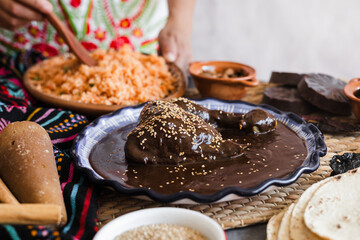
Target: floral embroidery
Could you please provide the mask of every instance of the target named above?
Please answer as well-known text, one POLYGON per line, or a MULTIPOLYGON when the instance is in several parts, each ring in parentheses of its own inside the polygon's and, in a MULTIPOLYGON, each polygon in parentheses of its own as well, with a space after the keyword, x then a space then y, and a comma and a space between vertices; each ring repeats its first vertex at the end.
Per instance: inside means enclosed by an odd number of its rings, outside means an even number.
POLYGON ((40 35, 40 31, 38 27, 31 25, 29 25, 28 30, 29 34, 34 37, 38 37, 40 35))
POLYGON ((98 29, 94 31, 95 37, 97 39, 100 41, 103 41, 106 37, 106 32, 101 30, 99 27, 98 29))
POLYGON ((118 49, 124 45, 125 44, 130 44, 132 46, 130 41, 128 37, 124 36, 120 36, 122 37, 118 37, 111 42, 110 44, 110 48, 118 49))
POLYGON ((93 44, 95 43, 82 41, 81 43, 86 49, 90 51, 94 50, 98 48, 97 45, 93 44))
POLYGON ((18 33, 14 35, 14 39, 17 43, 24 44, 28 42, 29 41, 25 38, 24 34, 18 33))
POLYGON ((47 44, 43 43, 33 44, 32 48, 40 52, 41 52, 44 57, 49 57, 54 56, 58 54, 58 50, 55 48, 47 44))
POLYGON ((63 38, 58 34, 56 33, 55 37, 55 41, 57 44, 62 45, 65 43, 63 38))
POLYGON ((72 7, 77 8, 80 6, 81 2, 81 0, 71 0, 70 3, 72 7))
POLYGON ((129 19, 127 18, 121 20, 119 25, 120 25, 121 28, 129 28, 131 25, 131 23, 129 19))
POLYGON ((141 29, 139 28, 135 28, 132 33, 133 35, 134 36, 138 38, 142 37, 143 35, 143 33, 141 29))
MULTIPOLYGON (((54 13, 59 16, 62 21, 68 25, 76 36, 90 49, 101 48, 118 48, 126 43, 130 44, 134 50, 150 53, 156 53, 158 42, 150 40, 157 37, 160 30, 164 25, 166 21, 167 11, 163 11, 165 7, 160 5, 166 4, 166 0, 59 0, 48 0, 55 6, 54 13), (151 44, 141 44, 147 41, 151 41, 151 44)), ((0 52, 4 51, 9 54, 13 54, 19 51, 26 50, 34 47, 38 50, 45 53, 45 56, 52 56, 59 53, 67 52, 69 48, 51 25, 46 22, 33 22, 25 28, 21 28, 13 32, 6 31, 0 28, 0 34, 1 38, 0 47, 0 52)))

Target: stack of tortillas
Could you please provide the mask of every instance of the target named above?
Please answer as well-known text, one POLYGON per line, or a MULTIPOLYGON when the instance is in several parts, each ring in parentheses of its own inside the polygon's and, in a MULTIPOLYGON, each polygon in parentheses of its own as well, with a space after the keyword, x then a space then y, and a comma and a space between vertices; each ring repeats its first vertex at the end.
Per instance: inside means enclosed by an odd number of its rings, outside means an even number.
POLYGON ((290 205, 287 209, 272 217, 267 226, 267 240, 277 239, 279 240, 286 239, 298 240, 319 239, 355 239, 360 238, 360 169, 355 169, 343 174, 323 180, 313 185, 304 192, 297 202, 290 205))

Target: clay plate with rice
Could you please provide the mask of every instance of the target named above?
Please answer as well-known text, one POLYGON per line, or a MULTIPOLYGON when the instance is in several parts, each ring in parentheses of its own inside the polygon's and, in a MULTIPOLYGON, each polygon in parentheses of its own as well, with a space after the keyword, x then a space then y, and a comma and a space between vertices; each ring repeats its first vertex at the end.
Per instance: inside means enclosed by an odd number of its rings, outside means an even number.
POLYGON ((24 76, 24 84, 28 91, 37 99, 53 106, 71 110, 93 116, 97 116, 114 111, 125 106, 132 106, 152 100, 161 99, 168 99, 181 96, 184 94, 186 87, 184 77, 182 71, 174 64, 170 63, 166 63, 162 57, 154 55, 145 55, 138 52, 134 52, 130 46, 124 45, 121 49, 117 50, 112 49, 106 50, 98 49, 91 53, 92 57, 97 60, 97 66, 92 67, 82 64, 71 54, 62 55, 51 58, 37 64, 28 69, 24 76))

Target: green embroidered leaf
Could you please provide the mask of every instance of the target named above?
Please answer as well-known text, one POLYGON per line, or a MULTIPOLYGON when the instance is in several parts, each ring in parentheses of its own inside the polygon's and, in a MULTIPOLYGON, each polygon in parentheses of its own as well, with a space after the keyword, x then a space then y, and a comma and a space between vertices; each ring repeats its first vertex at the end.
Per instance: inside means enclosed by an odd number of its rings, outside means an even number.
POLYGON ((157 54, 157 52, 156 48, 158 44, 158 41, 153 41, 155 42, 151 42, 151 43, 140 46, 140 52, 147 54, 157 54))
POLYGON ((130 16, 130 15, 138 5, 141 5, 141 2, 145 0, 132 0, 134 1, 130 1, 129 4, 125 4, 124 6, 124 10, 123 10, 125 14, 125 16, 130 16))
POLYGON ((153 16, 156 9, 156 4, 152 3, 151 5, 149 1, 147 1, 145 6, 144 7, 142 14, 134 21, 138 23, 139 23, 143 26, 147 26, 145 25, 148 24, 153 16))
POLYGON ((103 5, 102 1, 93 1, 97 3, 96 6, 98 11, 100 15, 101 20, 98 20, 104 23, 107 31, 111 36, 113 39, 116 35, 112 26, 109 19, 108 18, 106 13, 104 9, 104 5, 103 5))
POLYGON ((70 12, 68 10, 65 4, 61 1, 60 2, 60 3, 67 16, 69 17, 69 22, 73 31, 74 31, 75 36, 78 36, 78 32, 75 25, 72 20, 71 17, 72 16, 70 12))
POLYGON ((120 2, 119 4, 115 4, 113 0, 110 0, 109 3, 111 7, 111 10, 110 8, 112 15, 113 13, 113 17, 117 20, 119 20, 120 16, 119 13, 122 6, 123 6, 124 2, 120 2), (120 9, 119 8, 120 6, 120 9))

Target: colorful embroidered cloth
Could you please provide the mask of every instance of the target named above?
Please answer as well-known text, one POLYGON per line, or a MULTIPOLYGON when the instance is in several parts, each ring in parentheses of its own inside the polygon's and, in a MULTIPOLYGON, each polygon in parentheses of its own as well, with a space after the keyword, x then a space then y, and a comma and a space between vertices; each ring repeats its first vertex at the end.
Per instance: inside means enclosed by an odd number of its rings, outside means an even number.
POLYGON ((49 108, 40 103, 37 103, 24 89, 22 84, 21 77, 25 70, 34 63, 44 58, 41 55, 33 51, 27 52, 10 57, 0 53, 0 132, 10 122, 27 120, 36 122, 46 129, 52 141, 54 148, 54 152, 56 161, 68 217, 68 224, 60 231, 56 231, 40 226, 28 226, 0 225, 0 239, 92 239, 96 231, 97 203, 97 191, 89 182, 84 175, 74 168, 73 160, 69 153, 73 140, 77 135, 87 124, 88 120, 85 116, 59 109, 49 108))
MULTIPOLYGON (((88 50, 94 50, 98 48, 113 48, 117 49, 126 43, 132 45, 135 50, 147 53, 156 53, 157 47, 157 37, 159 32, 165 24, 168 12, 166 0, 49 0, 52 4, 56 15, 65 22, 75 35, 88 50)), ((0 28, 0 51, 10 54, 23 49, 28 49, 32 48, 42 52, 44 56, 52 56, 56 55, 60 52, 67 52, 68 48, 61 37, 57 34, 54 28, 47 22, 33 22, 27 26, 13 32, 0 28)))

